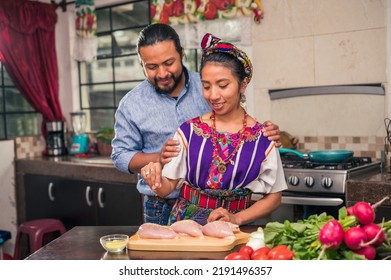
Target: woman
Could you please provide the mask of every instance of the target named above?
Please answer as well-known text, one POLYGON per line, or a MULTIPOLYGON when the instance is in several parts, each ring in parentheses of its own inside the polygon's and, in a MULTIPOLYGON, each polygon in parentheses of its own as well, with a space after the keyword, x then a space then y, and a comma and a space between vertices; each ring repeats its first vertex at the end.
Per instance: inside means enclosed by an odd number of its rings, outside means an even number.
POLYGON ((160 197, 165 197, 176 188, 181 188, 181 194, 174 206, 170 216, 170 223, 184 219, 192 219, 202 224, 212 221, 221 220, 228 221, 238 225, 246 224, 268 215, 279 207, 281 199, 281 191, 287 188, 279 155, 274 143, 262 135, 262 124, 247 114, 244 108, 246 88, 252 77, 252 66, 251 62, 245 53, 230 43, 225 42, 209 33, 204 36, 201 45, 203 52, 200 70, 204 97, 211 107, 212 111, 182 124, 174 136, 181 144, 180 155, 164 166, 163 170, 160 162, 152 162, 142 168, 142 175, 152 190, 160 197), (264 196, 253 204, 251 198, 251 193, 258 193, 264 196))

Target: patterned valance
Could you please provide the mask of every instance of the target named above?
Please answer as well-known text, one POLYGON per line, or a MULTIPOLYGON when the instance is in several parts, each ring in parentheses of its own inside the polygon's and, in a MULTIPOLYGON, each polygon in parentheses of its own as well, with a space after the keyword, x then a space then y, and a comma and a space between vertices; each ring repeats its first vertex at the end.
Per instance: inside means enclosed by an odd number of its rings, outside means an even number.
POLYGON ((256 23, 260 23, 260 21, 263 16, 263 9, 260 0, 151 0, 151 20, 154 24, 158 22, 173 25, 178 25, 220 19, 232 19, 244 16, 249 17, 253 17, 256 23))

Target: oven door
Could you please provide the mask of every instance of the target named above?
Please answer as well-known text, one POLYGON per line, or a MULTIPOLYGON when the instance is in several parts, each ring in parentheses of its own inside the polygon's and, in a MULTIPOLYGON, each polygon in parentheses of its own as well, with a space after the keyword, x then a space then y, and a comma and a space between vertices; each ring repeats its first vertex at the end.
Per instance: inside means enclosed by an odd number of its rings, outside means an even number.
POLYGON ((344 204, 344 199, 340 197, 336 196, 337 197, 323 196, 306 195, 294 194, 287 194, 283 193, 281 204, 302 205, 324 206, 325 207, 333 207, 337 206, 342 207, 344 204))
POLYGON ((324 212, 337 218, 339 209, 345 205, 345 199, 343 194, 336 194, 331 196, 320 193, 306 193, 298 192, 284 191, 282 195, 281 204, 269 217, 263 218, 253 222, 258 225, 264 225, 269 222, 280 222, 282 223, 286 220, 294 222, 300 219, 305 219, 314 214, 318 215, 324 212))

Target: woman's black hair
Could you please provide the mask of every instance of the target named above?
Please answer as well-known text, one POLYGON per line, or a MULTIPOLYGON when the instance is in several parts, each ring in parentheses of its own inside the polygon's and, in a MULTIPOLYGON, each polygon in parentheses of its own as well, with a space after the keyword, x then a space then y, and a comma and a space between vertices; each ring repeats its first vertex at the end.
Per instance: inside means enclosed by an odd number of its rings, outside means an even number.
POLYGON ((171 26, 164 24, 159 23, 155 23, 147 26, 139 33, 137 44, 137 51, 140 56, 140 48, 146 46, 150 46, 160 42, 169 41, 173 42, 178 53, 182 56, 182 47, 180 41, 179 36, 175 30, 171 26))
POLYGON ((237 78, 239 83, 242 83, 243 81, 247 76, 243 64, 234 56, 228 53, 219 52, 215 52, 207 55, 203 55, 201 60, 200 69, 200 73, 202 77, 202 70, 205 65, 209 62, 213 62, 221 64, 226 67, 230 69, 235 77, 237 78))

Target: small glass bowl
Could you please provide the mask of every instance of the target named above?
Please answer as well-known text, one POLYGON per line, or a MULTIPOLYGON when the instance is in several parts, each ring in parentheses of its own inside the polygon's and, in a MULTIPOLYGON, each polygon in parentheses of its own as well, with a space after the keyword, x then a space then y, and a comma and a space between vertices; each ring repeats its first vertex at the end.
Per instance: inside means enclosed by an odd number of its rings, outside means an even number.
POLYGON ((128 235, 122 234, 112 234, 110 235, 103 236, 100 238, 100 242, 102 246, 106 251, 114 253, 118 253, 123 251, 126 248, 129 237, 128 235))

